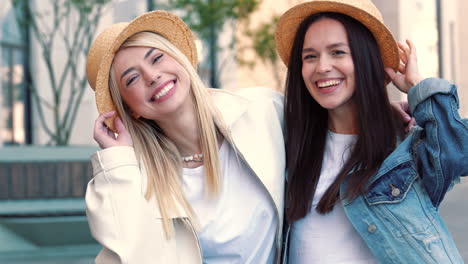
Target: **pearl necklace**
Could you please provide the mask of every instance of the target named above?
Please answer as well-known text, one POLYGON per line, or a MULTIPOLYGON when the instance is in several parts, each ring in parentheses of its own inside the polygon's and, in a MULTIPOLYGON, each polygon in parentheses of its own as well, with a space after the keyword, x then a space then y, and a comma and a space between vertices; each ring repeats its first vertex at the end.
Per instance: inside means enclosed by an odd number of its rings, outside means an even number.
POLYGON ((202 162, 203 160, 203 154, 201 153, 197 154, 191 155, 190 156, 182 157, 182 161, 189 162, 202 162))

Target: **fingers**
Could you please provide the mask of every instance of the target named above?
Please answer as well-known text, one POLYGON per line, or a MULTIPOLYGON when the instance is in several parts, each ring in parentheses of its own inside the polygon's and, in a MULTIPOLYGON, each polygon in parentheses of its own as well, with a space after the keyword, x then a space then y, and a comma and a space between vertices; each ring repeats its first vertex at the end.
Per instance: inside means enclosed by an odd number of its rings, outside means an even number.
POLYGON ((409 40, 406 40, 406 44, 405 45, 401 43, 400 44, 401 48, 404 49, 407 57, 406 70, 406 81, 411 88, 424 79, 420 74, 418 64, 416 52, 416 48, 413 42, 409 40))
POLYGON ((388 68, 388 67, 384 69, 390 79, 391 80, 393 81, 396 75, 396 73, 394 69, 392 68, 388 68))
POLYGON ((417 58, 416 54, 416 50, 415 46, 413 42, 407 39, 406 42, 406 44, 399 42, 398 43, 397 42, 400 53, 400 58, 404 65, 405 64, 406 65, 412 61, 416 62, 417 58))
POLYGON ((411 119, 406 125, 405 130, 404 128, 405 132, 405 133, 409 133, 412 127, 416 125, 416 121, 415 118, 411 118, 411 119))
POLYGON ((116 117, 114 121, 115 128, 117 133, 120 134, 126 132, 126 129, 124 125, 123 124, 122 119, 121 121, 120 117, 116 117))
POLYGON ((404 101, 398 101, 394 102, 390 102, 393 108, 397 113, 397 116, 401 118, 401 121, 404 128, 405 133, 408 133, 413 126, 416 125, 416 120, 411 115, 410 107, 409 106, 408 102, 404 101))
POLYGON ((114 119, 114 123, 115 127, 117 133, 108 128, 105 121, 115 115, 115 111, 111 111, 113 112, 108 112, 101 115, 96 119, 94 131, 94 138, 101 148, 105 149, 106 148, 116 146, 133 146, 133 142, 131 137, 128 131, 123 124, 122 120, 118 116, 114 119))
POLYGON ((105 124, 105 120, 111 117, 115 114, 115 111, 110 111, 112 112, 107 112, 102 114, 96 119, 95 124, 95 128, 102 129, 107 128, 107 125, 105 124))
MULTIPOLYGON (((400 51, 402 51, 403 55, 408 56, 406 55, 410 54, 410 46, 401 42, 399 42, 397 43, 400 51)), ((405 41, 408 43, 408 40, 405 41)))
POLYGON ((412 118, 410 115, 402 110, 399 110, 399 113, 402 119, 405 124, 410 122, 412 118))
POLYGON ((106 132, 109 137, 114 138, 115 138, 115 135, 113 131, 106 126, 106 132))
POLYGON ((391 102, 391 104, 394 110, 397 111, 398 114, 404 124, 407 124, 411 119, 408 103, 403 101, 398 101, 396 102, 391 102))
POLYGON ((409 48, 410 53, 408 53, 414 56, 415 59, 416 57, 416 49, 414 43, 408 39, 407 38, 406 42, 409 48))
POLYGON ((407 64, 408 60, 408 56, 409 52, 408 48, 403 45, 402 43, 398 42, 399 53, 401 61, 405 64, 407 64))
POLYGON ((409 49, 407 46, 402 44, 403 43, 398 42, 399 53, 400 57, 400 63, 398 67, 398 71, 401 73, 405 74, 406 72, 406 68, 408 64, 408 59, 410 50, 409 49))
POLYGON ((118 135, 117 141, 118 141, 120 145, 133 146, 133 142, 131 137, 128 131, 123 124, 122 120, 118 117, 116 117, 115 121, 115 125, 118 135))
POLYGON ((398 71, 403 74, 406 73, 406 64, 405 64, 401 62, 400 63, 398 67, 398 71))
POLYGON ((410 128, 416 125, 417 124, 415 118, 413 118, 415 117, 411 118, 410 122, 408 124, 409 129, 410 128))
POLYGON ((107 112, 101 115, 96 119, 95 124, 93 136, 95 140, 99 145, 102 149, 109 147, 115 139, 115 135, 112 130, 109 129, 105 123, 105 121, 115 115, 115 111, 110 111, 112 112, 107 112))

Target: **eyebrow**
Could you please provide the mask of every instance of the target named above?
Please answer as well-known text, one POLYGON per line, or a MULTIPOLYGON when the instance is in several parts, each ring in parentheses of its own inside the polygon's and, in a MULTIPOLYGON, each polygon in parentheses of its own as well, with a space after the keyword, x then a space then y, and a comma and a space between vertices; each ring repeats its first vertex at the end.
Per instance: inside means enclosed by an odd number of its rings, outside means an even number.
MULTIPOLYGON (((122 73, 124 74, 122 74, 120 79, 122 80, 125 75, 126 75, 132 71, 136 69, 133 67, 129 68, 127 70, 122 73)), ((146 54, 145 53, 144 59, 147 59, 152 53, 155 49, 156 48, 151 48, 151 50, 150 48, 146 54)))
POLYGON ((152 48, 145 54, 144 59, 147 59, 155 49, 156 48, 152 48))
MULTIPOLYGON (((327 46, 327 49, 331 49, 343 46, 350 46, 345 43, 341 42, 337 43, 335 43, 327 46)), ((315 52, 316 50, 312 48, 304 48, 302 51, 302 53, 311 52, 315 52)))
POLYGON ((131 67, 129 68, 125 71, 123 73, 120 78, 120 80, 122 80, 124 76, 131 72, 132 71, 136 69, 133 67, 131 67))

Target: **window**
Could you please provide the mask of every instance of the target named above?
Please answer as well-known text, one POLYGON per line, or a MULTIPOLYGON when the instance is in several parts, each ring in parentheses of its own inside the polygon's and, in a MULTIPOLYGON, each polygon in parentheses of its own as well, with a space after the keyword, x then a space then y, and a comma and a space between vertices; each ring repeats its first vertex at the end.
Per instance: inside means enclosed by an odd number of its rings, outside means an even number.
POLYGON ((26 29, 18 26, 16 15, 20 15, 24 16, 24 13, 16 12, 7 1, 1 4, 0 19, 0 117, 0 143, 4 145, 19 145, 31 143, 30 118, 30 105, 29 94, 25 77, 28 71, 27 64, 28 40, 26 29))

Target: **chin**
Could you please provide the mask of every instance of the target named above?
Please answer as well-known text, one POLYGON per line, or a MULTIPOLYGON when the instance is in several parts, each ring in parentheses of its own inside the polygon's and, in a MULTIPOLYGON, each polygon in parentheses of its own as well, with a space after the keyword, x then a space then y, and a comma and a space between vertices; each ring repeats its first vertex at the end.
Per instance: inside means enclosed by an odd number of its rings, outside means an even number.
POLYGON ((320 106, 327 110, 333 110, 337 108, 338 106, 337 104, 330 102, 318 102, 320 106))

